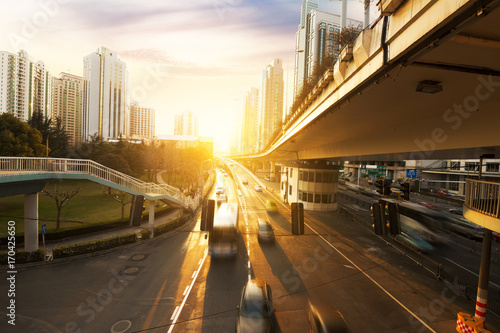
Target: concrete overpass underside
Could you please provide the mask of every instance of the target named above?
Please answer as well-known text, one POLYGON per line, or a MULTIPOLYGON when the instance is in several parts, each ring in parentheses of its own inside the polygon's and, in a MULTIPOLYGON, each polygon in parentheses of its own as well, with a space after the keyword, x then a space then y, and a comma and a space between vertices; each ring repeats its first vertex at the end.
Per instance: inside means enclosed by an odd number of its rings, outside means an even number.
POLYGON ((370 30, 365 30, 354 43, 353 58, 349 61, 339 61, 335 66, 331 80, 300 114, 293 124, 285 126, 283 133, 264 154, 252 157, 270 160, 307 160, 318 159, 341 160, 382 160, 479 158, 480 154, 493 153, 500 156, 500 1, 477 1, 408 1, 393 15, 381 20, 370 30))

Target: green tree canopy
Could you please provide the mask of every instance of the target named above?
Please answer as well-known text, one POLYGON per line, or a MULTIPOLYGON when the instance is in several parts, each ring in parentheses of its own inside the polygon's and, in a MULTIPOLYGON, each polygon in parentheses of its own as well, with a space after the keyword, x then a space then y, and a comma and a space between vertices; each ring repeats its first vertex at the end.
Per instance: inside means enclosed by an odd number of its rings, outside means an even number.
POLYGON ((8 113, 4 113, 0 115, 0 156, 39 157, 45 156, 46 148, 42 143, 42 137, 40 132, 12 115, 8 113))
POLYGON ((40 112, 33 112, 31 119, 27 122, 30 126, 37 129, 42 135, 42 142, 46 144, 47 142, 50 149, 49 155, 52 157, 67 157, 68 155, 69 136, 66 132, 63 125, 61 120, 57 117, 54 122, 51 118, 46 117, 40 112))

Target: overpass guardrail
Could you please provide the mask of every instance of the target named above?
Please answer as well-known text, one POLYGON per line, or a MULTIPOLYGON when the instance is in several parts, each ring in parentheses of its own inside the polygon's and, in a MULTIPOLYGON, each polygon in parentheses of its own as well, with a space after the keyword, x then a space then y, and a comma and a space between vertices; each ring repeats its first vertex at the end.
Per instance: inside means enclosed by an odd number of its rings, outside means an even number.
POLYGON ((466 179, 465 194, 465 201, 464 205, 468 208, 479 213, 498 219, 500 219, 500 183, 482 180, 472 179, 466 179))
POLYGON ((167 196, 183 203, 188 207, 195 209, 198 201, 197 198, 186 197, 178 188, 165 184, 158 184, 149 182, 145 182, 128 175, 109 168, 91 160, 81 159, 48 158, 32 157, 0 157, 0 182, 4 182, 11 176, 30 174, 45 174, 49 173, 54 174, 73 174, 90 175, 139 193, 157 196, 167 196))

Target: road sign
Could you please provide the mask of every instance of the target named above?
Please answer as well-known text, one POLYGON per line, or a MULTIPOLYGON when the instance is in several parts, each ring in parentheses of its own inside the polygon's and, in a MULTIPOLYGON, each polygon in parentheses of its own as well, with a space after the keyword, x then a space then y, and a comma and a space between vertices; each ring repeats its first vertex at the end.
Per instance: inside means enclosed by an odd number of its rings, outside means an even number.
POLYGON ((409 178, 417 178, 418 173, 417 169, 407 169, 406 172, 406 177, 409 178))
POLYGON ((361 169, 366 169, 366 165, 361 165, 361 169))
POLYGON ((368 169, 368 174, 373 175, 379 175, 379 170, 373 169, 368 169))
POLYGON ((382 170, 380 171, 384 171, 387 170, 387 166, 385 165, 377 165, 377 169, 382 170))
POLYGON ((363 169, 363 167, 360 171, 361 175, 366 175, 367 173, 366 169, 363 169))
POLYGON ((47 233, 47 228, 46 224, 43 224, 41 227, 42 231, 42 235, 46 235, 47 233))

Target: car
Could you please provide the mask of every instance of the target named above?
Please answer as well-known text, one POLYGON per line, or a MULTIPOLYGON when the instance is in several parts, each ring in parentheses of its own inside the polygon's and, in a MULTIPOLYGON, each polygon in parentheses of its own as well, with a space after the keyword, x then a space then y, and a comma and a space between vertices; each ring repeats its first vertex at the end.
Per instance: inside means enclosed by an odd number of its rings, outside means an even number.
POLYGON ((254 185, 256 186, 254 188, 256 192, 262 192, 262 186, 258 185, 254 185))
POLYGON ((426 202, 419 202, 418 204, 428 208, 437 208, 437 206, 426 202))
POLYGON ((225 194, 223 193, 221 194, 219 194, 216 199, 217 203, 217 205, 221 205, 223 203, 227 203, 227 198, 225 194))
POLYGON ((260 332, 272 332, 274 324, 274 309, 272 301, 272 294, 270 286, 268 285, 266 281, 259 279, 250 279, 245 285, 242 290, 241 300, 237 308, 236 332, 244 333, 249 332, 255 333, 260 332))
POLYGON ((267 200, 266 203, 266 211, 269 213, 273 213, 278 211, 278 208, 275 201, 273 200, 267 200))
POLYGON ((449 209, 449 213, 460 215, 463 215, 463 207, 459 207, 457 208, 451 208, 449 209))
POLYGON ((248 184, 248 180, 244 178, 243 180, 242 178, 242 184, 247 185, 248 184))
POLYGON ((272 226, 269 221, 259 219, 258 222, 258 240, 259 242, 263 242, 274 243, 275 239, 275 237, 272 226))
POLYGON ((328 333, 332 332, 339 333, 351 333, 342 315, 339 311, 333 309, 329 306, 321 306, 314 305, 309 301, 308 311, 309 325, 309 332, 313 332, 328 333))
POLYGON ((216 187, 216 195, 222 194, 224 193, 224 189, 223 186, 220 185, 216 187))

